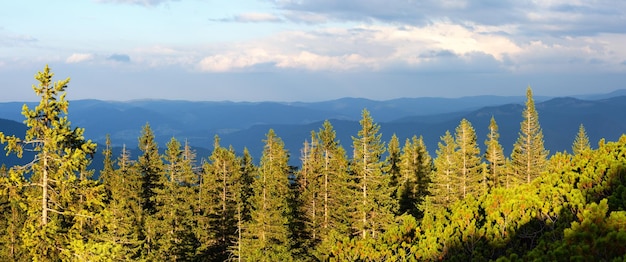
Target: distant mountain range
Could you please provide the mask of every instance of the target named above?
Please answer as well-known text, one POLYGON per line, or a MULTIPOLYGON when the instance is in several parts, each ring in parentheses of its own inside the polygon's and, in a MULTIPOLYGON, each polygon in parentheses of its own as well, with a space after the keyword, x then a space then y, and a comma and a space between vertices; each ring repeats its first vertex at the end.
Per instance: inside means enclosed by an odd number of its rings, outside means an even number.
MULTIPOLYGON (((427 147, 433 156, 440 138, 449 129, 452 133, 462 118, 466 118, 473 124, 478 136, 479 146, 483 149, 490 118, 494 116, 500 128, 501 142, 508 155, 518 135, 525 96, 478 96, 458 98, 406 98, 383 101, 353 98, 311 103, 297 102, 285 103, 275 102, 199 102, 160 100, 143 100, 120 102, 93 100, 70 101, 69 116, 72 126, 85 128, 85 137, 103 145, 106 134, 110 134, 117 153, 122 145, 132 148, 136 148, 141 129, 147 122, 151 126, 162 149, 172 137, 188 142, 197 150, 199 157, 206 157, 210 152, 215 134, 219 135, 224 146, 232 145, 238 152, 247 146, 258 161, 261 153, 265 134, 272 127, 283 140, 291 155, 291 163, 298 166, 302 144, 309 137, 312 130, 318 130, 326 119, 331 121, 343 146, 350 152, 351 137, 357 134, 362 110, 366 108, 380 125, 384 140, 388 141, 393 133, 397 134, 403 144, 405 139, 415 135, 424 137, 427 147)), ((570 149, 579 125, 584 123, 593 147, 600 138, 615 140, 626 131, 626 90, 619 90, 608 94, 568 97, 534 97, 547 147, 552 153, 570 149)), ((0 132, 22 136, 26 128, 22 123, 21 109, 23 102, 0 103, 0 132)), ((14 157, 8 158, 0 153, 0 163, 17 163, 14 157)), ((94 169, 100 166, 101 156, 94 160, 94 169)), ((36 103, 26 103, 32 107, 36 103)))

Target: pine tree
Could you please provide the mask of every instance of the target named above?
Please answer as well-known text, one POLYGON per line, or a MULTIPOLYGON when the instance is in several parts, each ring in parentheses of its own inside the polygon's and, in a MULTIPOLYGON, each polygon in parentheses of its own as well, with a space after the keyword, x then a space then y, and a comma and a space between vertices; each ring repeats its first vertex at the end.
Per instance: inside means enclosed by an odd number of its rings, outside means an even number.
POLYGON ((80 128, 72 128, 67 116, 69 103, 65 98, 69 78, 52 83, 53 74, 47 65, 43 71, 36 74, 35 79, 39 82, 37 86, 33 85, 33 89, 37 95, 41 97, 40 103, 33 109, 24 104, 22 113, 26 118, 25 122, 28 128, 24 139, 0 133, 0 142, 8 144, 5 148, 9 153, 14 152, 21 158, 24 150, 34 151, 36 155, 34 160, 26 165, 14 168, 11 176, 29 178, 25 186, 23 205, 27 212, 21 236, 23 248, 28 251, 31 260, 36 261, 80 258, 85 250, 105 243, 95 241, 86 230, 90 227, 92 232, 97 230, 94 226, 98 219, 100 208, 103 204, 103 195, 99 193, 101 188, 91 181, 87 180, 89 172, 86 168, 90 162, 89 157, 95 152, 96 144, 83 137, 84 130, 80 128))
POLYGON ((503 149, 499 142, 499 137, 498 126, 494 117, 492 116, 489 127, 489 131, 487 134, 487 138, 485 141, 486 149, 484 157, 488 165, 487 168, 487 181, 489 189, 499 187, 507 184, 507 179, 506 179, 508 175, 505 169, 506 160, 504 156, 503 149))
POLYGON ((458 166, 458 174, 456 177, 456 182, 459 188, 457 193, 460 199, 465 199, 468 195, 478 196, 478 192, 482 191, 481 184, 483 182, 481 161, 480 154, 480 150, 477 144, 477 139, 475 131, 470 122, 466 119, 462 119, 459 125, 456 129, 455 138, 455 142, 457 146, 457 150, 456 154, 458 166))
POLYGON ((389 187, 389 176, 386 176, 382 173, 383 163, 380 158, 385 151, 385 146, 381 139, 382 134, 379 133, 380 126, 374 122, 368 111, 364 109, 360 121, 361 129, 358 133, 358 137, 352 137, 354 153, 352 161, 351 170, 356 182, 357 192, 355 192, 356 200, 354 204, 356 211, 353 218, 353 225, 362 239, 370 237, 375 237, 382 230, 383 226, 391 222, 393 218, 392 210, 393 206, 393 201, 390 196, 392 191, 389 187))
POLYGON ((579 130, 575 139, 572 146, 572 151, 574 155, 577 155, 581 153, 586 150, 590 150, 591 148, 588 136, 582 123, 579 127, 579 130))
POLYGON ((543 134, 539 122, 538 116, 532 95, 532 90, 528 86, 526 95, 527 97, 526 106, 522 114, 523 118, 518 139, 514 145, 511 157, 513 173, 526 183, 530 183, 533 178, 538 177, 540 173, 545 167, 547 163, 547 158, 548 152, 544 147, 543 134))
POLYGON ((264 148, 257 176, 253 183, 254 194, 251 200, 252 205, 251 220, 246 227, 243 243, 245 246, 241 254, 243 259, 261 261, 287 261, 293 259, 290 249, 292 245, 289 232, 289 227, 291 211, 288 201, 290 193, 289 182, 290 168, 288 164, 289 156, 281 140, 271 128, 266 136, 264 148))
POLYGON ((434 164, 435 170, 433 171, 431 188, 430 189, 432 205, 436 207, 446 207, 458 199, 458 195, 455 186, 456 185, 454 180, 459 168, 458 158, 456 156, 457 145, 449 131, 446 131, 445 135, 441 137, 441 142, 438 143, 438 149, 436 152, 437 156, 434 160, 434 164))
POLYGON ((429 189, 431 181, 430 175, 433 170, 433 166, 432 159, 427 150, 422 137, 413 136, 411 139, 406 139, 405 144, 402 150, 401 161, 401 177, 399 182, 397 196, 399 200, 399 210, 398 214, 408 213, 420 219, 422 215, 418 208, 423 202, 425 197, 429 195, 429 189))

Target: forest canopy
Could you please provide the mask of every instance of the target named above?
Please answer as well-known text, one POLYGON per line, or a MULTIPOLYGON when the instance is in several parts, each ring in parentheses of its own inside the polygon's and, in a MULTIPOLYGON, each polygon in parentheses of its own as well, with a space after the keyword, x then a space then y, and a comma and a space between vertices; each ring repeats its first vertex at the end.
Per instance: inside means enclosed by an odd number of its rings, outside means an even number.
POLYGON ((379 126, 365 108, 362 113, 359 132, 353 135, 350 148, 343 148, 330 121, 326 121, 304 141, 299 155, 289 154, 278 134, 272 128, 267 132, 260 161, 256 164, 248 150, 238 153, 231 147, 220 144, 220 138, 215 135, 213 151, 207 159, 198 159, 188 143, 172 138, 161 152, 149 124, 145 125, 138 138, 139 155, 134 157, 124 148, 120 155, 113 155, 110 140, 96 152, 96 144, 84 137, 84 130, 71 125, 68 113, 69 102, 65 98, 70 78, 53 82, 53 74, 47 66, 36 74, 33 89, 41 101, 33 108, 24 105, 22 112, 28 129, 23 136, 0 134, 6 153, 22 157, 25 151, 32 151, 35 157, 25 165, 1 166, 0 172, 0 258, 11 261, 416 261, 430 260, 499 261, 520 260, 623 260, 626 256, 626 134, 616 141, 599 141, 593 149, 582 124, 572 141, 572 152, 549 153, 544 147, 544 139, 530 86, 518 136, 510 156, 505 156, 496 120, 492 118, 488 127, 474 126, 464 118, 455 129, 442 134, 435 156, 431 156, 419 134, 402 142, 394 135, 389 141, 382 141, 379 126), (88 167, 95 153, 105 155, 99 178, 88 167), (476 137, 476 128, 488 129, 487 137, 476 137), (299 168, 287 164, 294 156, 301 160, 299 168))

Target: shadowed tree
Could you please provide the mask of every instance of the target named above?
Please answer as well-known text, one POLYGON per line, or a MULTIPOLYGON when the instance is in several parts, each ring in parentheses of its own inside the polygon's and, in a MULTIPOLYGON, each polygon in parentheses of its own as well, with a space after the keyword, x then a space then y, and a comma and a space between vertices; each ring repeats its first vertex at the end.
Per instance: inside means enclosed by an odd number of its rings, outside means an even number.
POLYGON ((406 212, 417 218, 421 218, 422 214, 418 208, 429 194, 429 189, 431 181, 430 175, 433 170, 433 166, 432 159, 427 150, 422 137, 413 136, 412 139, 407 139, 403 148, 401 157, 401 178, 399 182, 397 196, 399 200, 399 210, 398 214, 402 214, 406 212))

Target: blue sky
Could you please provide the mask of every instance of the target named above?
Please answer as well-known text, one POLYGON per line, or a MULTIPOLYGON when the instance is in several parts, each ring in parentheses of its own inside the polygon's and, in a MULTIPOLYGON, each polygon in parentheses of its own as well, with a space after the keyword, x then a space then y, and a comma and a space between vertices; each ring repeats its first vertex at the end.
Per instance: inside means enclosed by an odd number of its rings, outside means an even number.
POLYGON ((626 86, 626 1, 544 0, 488 0, 480 1, 458 0, 227 0, 92 0, 46 1, 25 0, 0 2, 0 101, 24 101, 37 100, 31 88, 34 74, 48 64, 59 78, 72 77, 67 96, 71 99, 95 99, 114 100, 155 99, 257 101, 319 101, 349 96, 383 100, 399 97, 498 95, 522 95, 529 84, 537 94, 552 96, 610 92, 626 86))

